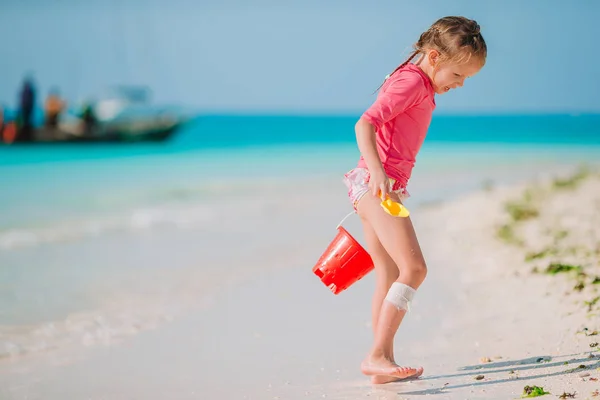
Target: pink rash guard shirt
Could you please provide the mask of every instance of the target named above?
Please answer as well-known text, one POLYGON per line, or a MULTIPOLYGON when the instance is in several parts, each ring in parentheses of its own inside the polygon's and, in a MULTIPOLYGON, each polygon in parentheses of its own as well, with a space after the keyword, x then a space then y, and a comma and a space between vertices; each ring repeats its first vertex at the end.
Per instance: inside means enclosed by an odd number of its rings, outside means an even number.
MULTIPOLYGON (((377 148, 384 169, 389 177, 396 180, 402 187, 406 187, 416 160, 417 155, 427 134, 435 104, 435 93, 430 78, 416 65, 409 63, 396 72, 385 81, 376 100, 361 116, 375 127, 377 148)), ((368 168, 364 159, 361 155, 357 168, 368 168)))

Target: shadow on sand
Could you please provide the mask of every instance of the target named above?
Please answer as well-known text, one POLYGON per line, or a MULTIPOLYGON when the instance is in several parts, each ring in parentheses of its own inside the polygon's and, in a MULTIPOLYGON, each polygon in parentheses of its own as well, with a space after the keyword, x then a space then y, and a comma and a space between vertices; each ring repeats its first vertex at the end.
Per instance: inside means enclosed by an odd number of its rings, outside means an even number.
POLYGON ((518 379, 524 382, 530 380, 576 373, 593 370, 600 367, 600 354, 585 353, 557 356, 555 359, 564 359, 564 361, 553 361, 552 357, 546 356, 531 357, 519 360, 511 360, 466 366, 458 369, 460 371, 473 371, 469 372, 441 375, 423 376, 412 381, 444 380, 445 382, 437 387, 420 390, 406 391, 398 391, 401 381, 383 385, 376 385, 375 387, 386 391, 395 392, 399 395, 422 395, 447 394, 453 389, 468 387, 483 387, 489 385, 499 385, 504 383, 513 382, 518 379), (506 378, 481 380, 467 383, 451 383, 452 379, 467 377, 474 377, 484 373, 488 374, 508 373, 514 376, 506 378), (516 372, 531 370, 553 368, 561 368, 556 371, 519 377, 516 372))

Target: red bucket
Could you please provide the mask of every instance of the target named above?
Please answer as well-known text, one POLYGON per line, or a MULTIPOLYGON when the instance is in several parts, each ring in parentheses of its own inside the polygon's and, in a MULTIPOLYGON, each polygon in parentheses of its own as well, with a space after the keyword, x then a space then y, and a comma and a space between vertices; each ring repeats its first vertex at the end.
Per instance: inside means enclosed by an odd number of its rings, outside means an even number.
POLYGON ((329 245, 312 270, 331 291, 336 295, 346 289, 369 273, 374 267, 373 262, 370 256, 364 248, 342 227, 338 226, 338 232, 336 236, 329 245))

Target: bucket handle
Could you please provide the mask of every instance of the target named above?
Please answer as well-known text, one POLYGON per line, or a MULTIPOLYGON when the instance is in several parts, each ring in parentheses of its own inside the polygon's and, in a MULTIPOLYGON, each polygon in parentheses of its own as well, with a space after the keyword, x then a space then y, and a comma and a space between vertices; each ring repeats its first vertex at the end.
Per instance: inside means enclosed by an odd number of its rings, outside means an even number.
POLYGON ((353 210, 344 217, 337 226, 336 229, 339 229, 340 226, 342 226, 343 222, 351 215, 356 213, 357 212, 353 210))

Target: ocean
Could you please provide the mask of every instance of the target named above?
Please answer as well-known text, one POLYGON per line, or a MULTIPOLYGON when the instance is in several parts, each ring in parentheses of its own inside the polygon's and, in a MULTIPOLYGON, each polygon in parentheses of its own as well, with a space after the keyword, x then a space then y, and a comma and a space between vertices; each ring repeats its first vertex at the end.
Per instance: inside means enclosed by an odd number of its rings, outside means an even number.
MULTIPOLYGON (((344 172, 354 167, 359 156, 353 129, 357 116, 205 115, 196 118, 167 143, 106 145, 13 145, 0 148, 0 358, 13 358, 68 346, 106 344, 159 326, 201 304, 205 295, 226 282, 242 279, 250 271, 274 267, 285 268, 280 256, 294 257, 303 241, 325 245, 339 219, 351 211, 341 179, 344 172), (314 226, 314 236, 299 237, 292 232, 304 223, 304 232, 314 226)), ((600 115, 516 115, 512 116, 436 116, 433 121, 409 185, 409 208, 450 199, 488 184, 508 184, 570 166, 600 163, 600 115)))

